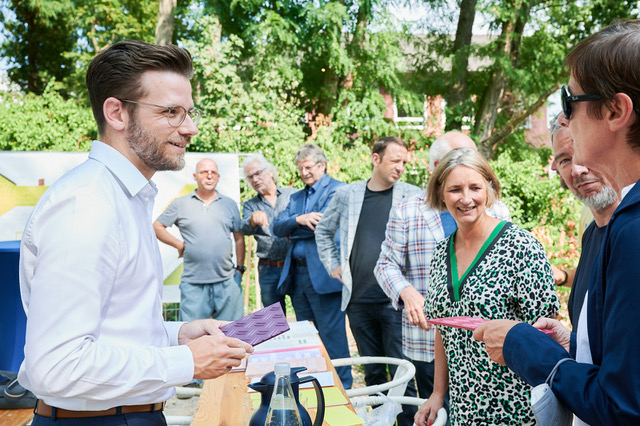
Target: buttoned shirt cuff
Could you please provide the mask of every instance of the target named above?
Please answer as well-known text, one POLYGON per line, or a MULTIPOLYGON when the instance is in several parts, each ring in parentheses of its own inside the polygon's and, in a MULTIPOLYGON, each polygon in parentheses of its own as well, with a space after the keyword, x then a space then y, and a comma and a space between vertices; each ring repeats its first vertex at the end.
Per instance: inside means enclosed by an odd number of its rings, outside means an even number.
POLYGON ((175 321, 165 321, 165 327, 167 331, 169 338, 169 342, 170 346, 179 346, 178 339, 178 334, 180 329, 185 322, 175 321))
POLYGON ((184 345, 165 347, 164 349, 166 354, 167 363, 168 367, 167 372, 167 384, 175 386, 185 384, 191 382, 194 376, 194 366, 193 355, 188 346, 184 345))

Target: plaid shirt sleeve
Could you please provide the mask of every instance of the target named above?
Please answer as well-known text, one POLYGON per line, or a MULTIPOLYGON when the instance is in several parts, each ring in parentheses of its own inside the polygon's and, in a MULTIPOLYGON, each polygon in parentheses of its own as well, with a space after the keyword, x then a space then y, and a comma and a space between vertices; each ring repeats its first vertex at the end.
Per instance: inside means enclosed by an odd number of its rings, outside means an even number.
POLYGON ((403 305, 400 295, 403 289, 411 285, 404 277, 407 253, 407 228, 408 222, 404 220, 402 212, 404 204, 402 203, 393 207, 390 213, 385 234, 385 239, 381 247, 381 253, 375 268, 374 273, 378 282, 385 293, 390 299, 394 308, 397 310, 402 309, 403 305))

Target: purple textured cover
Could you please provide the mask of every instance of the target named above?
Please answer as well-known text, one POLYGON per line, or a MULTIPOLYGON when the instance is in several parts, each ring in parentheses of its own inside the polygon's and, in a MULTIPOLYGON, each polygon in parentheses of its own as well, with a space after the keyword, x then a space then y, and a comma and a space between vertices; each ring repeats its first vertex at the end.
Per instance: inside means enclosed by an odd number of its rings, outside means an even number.
POLYGON ((268 340, 285 332, 290 329, 280 303, 277 302, 240 319, 219 328, 226 336, 237 338, 253 346, 268 340))

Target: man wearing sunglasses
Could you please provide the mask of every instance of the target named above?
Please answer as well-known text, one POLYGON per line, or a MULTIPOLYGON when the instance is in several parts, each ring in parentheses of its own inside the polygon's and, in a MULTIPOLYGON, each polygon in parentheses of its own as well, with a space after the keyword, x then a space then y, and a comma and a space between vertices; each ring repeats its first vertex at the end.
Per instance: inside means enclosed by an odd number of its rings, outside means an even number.
POLYGON ((278 301, 285 311, 285 296, 277 293, 277 287, 283 268, 285 259, 290 243, 286 238, 275 237, 269 229, 274 220, 288 205, 291 194, 296 192, 295 188, 281 187, 277 186, 277 171, 274 165, 267 161, 262 155, 258 154, 247 157, 243 164, 243 170, 246 180, 256 192, 255 196, 243 204, 241 231, 244 235, 253 235, 257 243, 258 271, 261 298, 263 306, 268 306, 278 301))
POLYGON ((27 316, 25 358, 18 375, 19 383, 39 397, 32 425, 128 424, 165 425, 163 403, 174 394, 173 387, 197 379, 213 379, 236 367, 252 348, 240 340, 225 337, 219 330, 220 321, 206 320, 187 323, 162 321, 162 264, 151 222, 156 187, 151 179, 157 170, 180 170, 184 165, 185 148, 199 131, 196 126, 199 115, 193 108, 191 90, 192 62, 188 51, 175 46, 157 46, 137 41, 123 41, 102 50, 90 63, 86 80, 99 137, 92 145, 88 160, 60 178, 40 199, 27 223, 21 244, 20 283, 23 303, 27 316))
POLYGON ((552 383, 552 389, 556 397, 577 416, 574 425, 640 425, 640 365, 637 358, 640 351, 638 303, 640 296, 640 187, 637 183, 640 179, 640 66, 640 20, 617 22, 581 42, 566 58, 570 72, 569 89, 563 93, 564 118, 560 123, 568 128, 574 141, 574 161, 607 179, 622 198, 606 229, 603 243, 593 263, 589 284, 576 333, 570 333, 556 320, 542 318, 533 326, 555 330, 554 336, 548 336, 527 324, 516 324, 504 320, 488 322, 474 332, 476 339, 485 341, 488 352, 494 361, 505 364, 533 386, 545 381, 554 366, 559 365, 552 383), (558 364, 564 357, 576 360, 558 364))

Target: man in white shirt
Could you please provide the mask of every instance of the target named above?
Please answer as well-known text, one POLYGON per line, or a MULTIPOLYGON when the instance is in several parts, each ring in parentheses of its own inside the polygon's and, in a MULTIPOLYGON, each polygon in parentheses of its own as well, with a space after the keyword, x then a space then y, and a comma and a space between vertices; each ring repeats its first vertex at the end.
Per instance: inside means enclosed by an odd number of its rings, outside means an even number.
POLYGON ((88 67, 87 84, 100 141, 94 142, 87 161, 62 177, 42 196, 27 223, 21 244, 20 281, 23 303, 27 316, 25 359, 19 371, 19 381, 39 398, 33 424, 123 424, 136 421, 140 424, 164 425, 163 404, 174 392, 173 387, 196 379, 213 379, 231 370, 253 348, 239 340, 225 337, 218 328, 221 323, 214 320, 203 320, 186 323, 163 322, 161 314, 162 266, 151 217, 156 187, 150 179, 158 170, 178 170, 184 166, 184 151, 196 133, 200 112, 193 108, 190 83, 192 64, 188 51, 174 46, 157 46, 137 41, 123 41, 100 52, 88 67))

